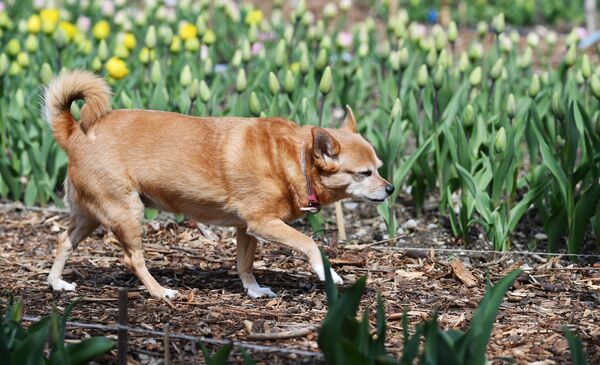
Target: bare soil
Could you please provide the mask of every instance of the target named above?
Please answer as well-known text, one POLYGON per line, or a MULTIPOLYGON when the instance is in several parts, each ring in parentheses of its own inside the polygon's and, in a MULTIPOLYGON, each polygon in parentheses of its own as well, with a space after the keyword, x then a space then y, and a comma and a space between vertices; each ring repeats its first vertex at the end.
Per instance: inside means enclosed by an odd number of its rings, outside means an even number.
MULTIPOLYGON (((249 341, 249 332, 270 334, 319 324, 327 310, 323 286, 310 271, 304 258, 288 249, 269 244, 260 244, 255 263, 255 273, 260 284, 269 286, 278 294, 277 298, 252 300, 246 296, 235 272, 235 243, 233 230, 201 226, 189 221, 179 224, 169 220, 146 222, 144 239, 146 259, 150 272, 162 285, 179 291, 180 296, 173 301, 174 308, 159 300, 151 298, 133 275, 126 269, 118 243, 111 234, 100 230, 83 242, 68 262, 64 279, 78 283, 76 292, 52 292, 45 281, 53 260, 56 236, 67 227, 67 214, 44 211, 32 212, 2 205, 0 212, 0 309, 4 309, 6 300, 10 295, 24 299, 26 316, 40 316, 50 313, 54 306, 61 312, 71 301, 83 296, 83 300, 74 309, 71 321, 115 325, 117 320, 117 297, 120 288, 129 288, 129 319, 131 327, 160 330, 168 323, 172 332, 318 352, 316 332, 285 340, 249 341)), ((401 244, 374 243, 373 234, 383 239, 380 218, 372 218, 372 208, 352 204, 346 211, 352 243, 348 245, 337 244, 332 229, 325 232, 325 250, 336 269, 346 281, 342 289, 366 274, 368 282, 362 304, 374 309, 378 292, 383 296, 388 321, 387 344, 389 352, 399 357, 402 349, 401 313, 405 307, 412 325, 426 319, 437 309, 443 328, 466 329, 485 288, 486 272, 494 282, 516 267, 526 268, 524 273, 509 292, 499 311, 488 349, 489 360, 495 364, 523 363, 566 364, 571 362, 567 343, 561 332, 566 324, 581 338, 589 364, 600 363, 600 266, 597 259, 589 265, 574 264, 557 258, 548 260, 509 254, 454 252, 450 255, 404 248, 410 246, 438 248, 453 245, 448 232, 431 217, 418 220, 416 226, 407 228, 401 244), (475 278, 476 286, 469 288, 455 275, 451 265, 452 260, 460 260, 475 278)), ((131 363, 160 364, 164 352, 162 337, 130 333, 129 354, 131 363)), ((259 364, 294 364, 319 362, 313 358, 287 354, 249 351, 259 364)), ((195 354, 189 341, 171 339, 170 351, 175 363, 203 362, 199 351, 195 354)), ((69 328, 68 337, 76 340, 89 335, 108 335, 115 338, 114 333, 91 329, 69 328)), ((99 363, 114 363, 117 355, 115 351, 100 359, 99 363)), ((239 351, 234 350, 233 363, 242 363, 239 351)), ((297 229, 310 233, 304 222, 298 222, 297 229)), ((326 211, 325 217, 334 218, 330 211, 326 211)), ((403 222, 410 216, 404 211, 403 222)))

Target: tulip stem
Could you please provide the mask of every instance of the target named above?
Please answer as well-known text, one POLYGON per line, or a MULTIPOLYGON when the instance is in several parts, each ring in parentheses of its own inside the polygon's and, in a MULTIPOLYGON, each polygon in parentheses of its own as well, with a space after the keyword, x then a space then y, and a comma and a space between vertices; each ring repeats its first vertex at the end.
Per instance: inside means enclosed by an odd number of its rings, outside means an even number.
POLYGON ((325 95, 322 95, 320 102, 319 109, 319 126, 322 127, 323 127, 323 119, 324 111, 325 95))
POLYGON ((57 73, 59 73, 62 67, 61 56, 62 51, 62 47, 58 46, 60 47, 57 47, 56 67, 57 73))
POLYGON ((194 98, 190 100, 192 101, 191 102, 188 109, 187 113, 188 115, 192 115, 192 112, 194 105, 196 99, 194 98))

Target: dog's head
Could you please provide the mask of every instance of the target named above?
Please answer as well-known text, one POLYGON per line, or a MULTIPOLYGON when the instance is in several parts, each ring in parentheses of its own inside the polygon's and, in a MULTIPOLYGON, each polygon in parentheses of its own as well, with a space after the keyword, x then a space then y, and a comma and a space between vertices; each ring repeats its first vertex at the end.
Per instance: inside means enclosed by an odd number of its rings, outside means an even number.
POLYGON ((379 175, 378 168, 382 165, 373 148, 357 131, 356 122, 351 108, 346 106, 347 114, 344 122, 339 129, 312 127, 312 156, 313 162, 319 171, 321 185, 335 196, 341 198, 351 197, 364 199, 378 203, 382 202, 393 193, 395 187, 379 175))

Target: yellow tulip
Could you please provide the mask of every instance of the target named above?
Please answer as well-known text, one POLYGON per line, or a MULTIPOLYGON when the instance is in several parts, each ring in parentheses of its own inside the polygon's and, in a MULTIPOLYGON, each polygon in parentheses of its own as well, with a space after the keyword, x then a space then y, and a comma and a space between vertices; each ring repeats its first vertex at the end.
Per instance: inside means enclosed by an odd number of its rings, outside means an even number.
POLYGON ((106 38, 109 36, 110 32, 110 26, 108 22, 104 20, 102 20, 97 23, 94 26, 92 30, 93 35, 97 40, 101 40, 106 38))
POLYGON ((135 48, 137 43, 135 36, 133 33, 127 32, 129 33, 125 33, 123 37, 123 43, 127 49, 131 50, 135 48))
POLYGON ((41 10, 40 14, 41 20, 45 22, 58 23, 58 21, 60 17, 60 13, 58 9, 52 8, 47 8, 49 9, 45 9, 41 10))
POLYGON ((246 16, 245 20, 246 24, 251 25, 257 25, 261 23, 263 19, 263 14, 262 10, 258 9, 257 9, 250 11, 246 16))
POLYGON ((41 29, 42 25, 42 21, 39 15, 35 14, 31 16, 30 17, 27 22, 27 28, 28 32, 33 33, 38 33, 41 29))
POLYGON ((59 24, 59 28, 63 31, 66 36, 68 41, 71 41, 75 37, 78 32, 77 28, 76 27, 73 23, 66 21, 61 21, 59 24))
POLYGON ((107 62, 105 66, 106 70, 111 77, 115 79, 119 80, 127 76, 129 73, 126 63, 122 60, 116 57, 111 57, 107 62))
POLYGON ((189 39, 195 38, 197 35, 198 31, 196 26, 190 23, 185 23, 180 27, 179 32, 179 37, 185 41, 189 39))
POLYGON ((48 8, 50 9, 44 9, 40 12, 40 16, 42 23, 42 30, 47 34, 53 33, 57 26, 60 17, 60 13, 58 9, 48 8))

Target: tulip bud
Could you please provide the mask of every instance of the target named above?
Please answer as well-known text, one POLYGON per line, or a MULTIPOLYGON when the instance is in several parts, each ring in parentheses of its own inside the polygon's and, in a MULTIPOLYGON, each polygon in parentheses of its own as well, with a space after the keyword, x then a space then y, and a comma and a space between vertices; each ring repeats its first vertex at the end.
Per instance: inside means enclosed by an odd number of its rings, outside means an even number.
POLYGON ((54 33, 53 37, 55 42, 56 46, 60 49, 64 48, 67 45, 68 41, 67 35, 65 33, 63 29, 59 27, 54 33))
POLYGON ((90 66, 92 70, 97 72, 101 70, 102 66, 102 61, 97 57, 95 57, 92 61, 91 65, 90 66))
POLYGON ((308 73, 308 72, 310 68, 310 63, 309 59, 308 54, 305 50, 304 52, 302 52, 299 65, 301 73, 304 74, 308 73))
POLYGON ((39 46, 39 42, 37 36, 33 35, 34 34, 29 34, 25 42, 25 49, 29 52, 35 52, 38 50, 39 46))
POLYGON ((321 48, 316 59, 315 64, 315 69, 318 71, 322 71, 327 67, 328 61, 328 54, 326 49, 322 48, 321 48))
POLYGON ((474 124, 475 120, 475 111, 472 105, 468 104, 465 109, 465 110, 463 118, 463 122, 465 127, 468 127, 474 124))
POLYGON ((329 2, 328 2, 323 9, 323 15, 325 19, 329 19, 334 17, 336 15, 337 11, 337 7, 335 3, 329 2))
POLYGON ((212 75, 213 71, 213 63, 211 58, 209 56, 204 62, 203 70, 206 76, 207 75, 212 75))
POLYGON ((585 80, 582 74, 581 70, 577 70, 575 74, 575 80, 578 86, 580 86, 584 84, 585 82, 585 80))
POLYGON ((528 34, 527 39, 527 43, 530 47, 535 48, 537 48, 539 45, 540 38, 538 34, 534 32, 532 32, 528 34))
POLYGON ((471 73, 469 77, 469 81, 472 87, 479 87, 481 83, 482 79, 482 71, 481 66, 477 66, 471 73))
MULTIPOLYGON (((211 96, 211 91, 210 89, 204 80, 201 80, 200 83, 199 88, 199 92, 200 98, 204 103, 208 102, 211 96)), ((244 78, 244 83, 245 81, 245 74, 243 74, 244 78)), ((245 86, 244 84, 244 88, 245 90, 245 86)), ((243 70, 244 69, 240 70, 243 71, 243 70)))
POLYGON ((494 17, 492 21, 492 24, 494 31, 497 35, 504 32, 505 28, 505 20, 504 13, 501 12, 501 13, 494 17))
POLYGON ((154 48, 156 47, 157 39, 156 29, 154 25, 151 25, 148 29, 148 30, 145 37, 145 43, 146 47, 150 48, 154 48))
POLYGON ((540 80, 538 75, 535 73, 532 77, 530 85, 528 92, 530 97, 535 98, 539 92, 541 87, 540 84, 540 80))
POLYGON ((180 84, 184 87, 191 85, 192 81, 192 73, 190 68, 189 65, 185 65, 180 75, 180 84))
POLYGON ((525 48, 525 50, 521 56, 517 61, 517 62, 522 69, 524 69, 530 66, 532 61, 532 50, 529 46, 525 48))
POLYGON ((458 65, 460 72, 464 73, 465 72, 466 72, 470 64, 469 59, 466 53, 464 52, 462 52, 459 59, 459 63, 458 65))
POLYGON ((180 52, 181 48, 181 39, 179 36, 175 36, 171 39, 170 48, 170 52, 172 53, 176 53, 180 52))
POLYGON ((553 114, 555 118, 559 120, 563 120, 564 118, 564 110, 560 96, 559 92, 554 92, 552 98, 551 105, 551 109, 553 114))
POLYGON ((426 57, 426 65, 429 67, 427 68, 432 68, 436 65, 437 59, 437 54, 436 49, 432 47, 428 53, 426 57))
POLYGON ((507 100, 506 109, 507 115, 511 120, 515 118, 517 111, 517 106, 516 101, 514 96, 511 92, 508 96, 507 100))
POLYGON ((247 80, 245 70, 242 68, 240 68, 237 75, 236 82, 236 92, 241 93, 246 89, 247 85, 247 80))
POLYGON ((15 100, 18 107, 23 108, 25 104, 25 100, 23 90, 20 88, 18 88, 14 95, 15 100))
POLYGON ((433 83, 436 90, 439 90, 442 86, 444 81, 445 75, 445 71, 443 67, 439 66, 438 66, 434 74, 434 76, 433 83))
POLYGON ((501 34, 497 37, 499 37, 499 41, 501 50, 505 53, 507 53, 507 54, 511 52, 513 48, 513 43, 512 39, 504 34, 501 34))
POLYGON ((288 69, 285 76, 284 81, 284 90, 286 93, 291 94, 295 89, 295 78, 292 72, 288 69))
POLYGON ((483 56, 484 51, 483 49, 483 45, 480 43, 475 43, 470 46, 468 53, 469 51, 469 56, 471 60, 476 61, 480 60, 483 56))
POLYGON ((575 63, 576 57, 577 55, 576 50, 576 46, 573 44, 569 46, 567 53, 565 57, 565 64, 570 67, 575 63))
POLYGON ((395 120, 399 115, 401 118, 402 114, 402 107, 401 102, 399 98, 396 98, 394 102, 393 106, 390 113, 392 120, 395 120))
POLYGON ((170 26, 164 25, 159 28, 159 32, 160 38, 164 43, 165 44, 170 44, 174 36, 173 31, 170 26))
POLYGON ((242 41, 241 48, 240 46, 241 50, 242 60, 246 62, 250 60, 252 55, 251 52, 249 40, 245 39, 242 41))
POLYGON ((455 22, 455 21, 452 20, 449 24, 448 29, 448 40, 452 43, 454 43, 456 41, 457 37, 457 26, 455 22))
POLYGON ((114 52, 114 56, 118 57, 119 58, 126 59, 129 55, 129 51, 125 45, 123 44, 117 44, 115 47, 114 52))
POLYGON ((230 65, 235 68, 239 67, 241 65, 242 59, 242 55, 240 50, 238 48, 234 53, 234 54, 231 61, 230 60, 230 65))
POLYGON ((408 49, 405 47, 403 47, 403 48, 399 50, 399 58, 400 66, 403 70, 404 69, 408 66, 410 59, 409 60, 410 57, 408 49))
POLYGON ((43 63, 40 69, 40 74, 41 80, 43 84, 47 84, 49 82, 53 75, 52 74, 52 70, 49 64, 47 63, 43 63))
POLYGON ((152 83, 157 84, 162 80, 162 73, 160 64, 158 61, 154 61, 152 65, 151 72, 151 79, 152 83))
POLYGON ((418 71, 417 78, 417 83, 420 88, 424 88, 426 84, 429 77, 427 67, 426 65, 421 65, 421 66, 418 71))
POLYGON ((302 114, 306 115, 307 114, 309 105, 308 100, 306 96, 301 99, 300 107, 300 111, 301 109, 302 114))
POLYGON ((20 52, 17 57, 16 60, 19 64, 21 66, 25 68, 29 66, 29 62, 30 63, 28 54, 24 52, 20 52))
POLYGON ((319 87, 320 90, 323 95, 326 95, 330 93, 332 89, 333 80, 332 78, 332 74, 331 67, 327 66, 322 76, 319 87))
POLYGON ((10 66, 8 71, 9 75, 13 76, 18 75, 22 72, 22 68, 19 64, 18 62, 14 61, 10 63, 10 66))
POLYGON ((435 34, 434 39, 435 47, 438 52, 445 48, 446 44, 446 37, 442 30, 440 31, 435 34))
POLYGON ((369 53, 369 47, 368 43, 361 43, 359 46, 358 51, 358 53, 357 51, 359 57, 364 59, 369 53))
POLYGON ((191 83, 188 88, 188 95, 192 101, 198 98, 200 89, 200 83, 198 79, 193 79, 191 83))
POLYGON ((147 47, 143 47, 145 48, 142 48, 139 54, 139 59, 141 63, 145 64, 149 63, 150 59, 150 51, 147 47))
POLYGON ((287 61, 286 42, 284 39, 280 39, 276 47, 274 62, 275 60, 275 65, 281 68, 285 63, 287 61))
POLYGON ((8 57, 6 56, 7 55, 3 53, 1 54, 0 55, 0 76, 3 76, 6 72, 8 70, 9 64, 8 57))
POLYGON ((199 39, 195 37, 187 39, 184 43, 184 47, 187 48, 185 49, 191 52, 197 52, 200 48, 201 44, 199 39))
POLYGON ((6 45, 6 50, 8 54, 12 56, 16 56, 21 50, 21 48, 18 40, 16 39, 11 39, 6 45))
POLYGON ((589 57, 588 54, 583 54, 582 60, 580 68, 582 75, 586 80, 591 76, 592 70, 589 57))
POLYGON ((506 132, 504 128, 505 127, 501 127, 496 134, 494 146, 495 147, 495 151, 500 154, 504 152, 506 148, 506 132))
POLYGON ((278 93, 280 89, 280 85, 277 76, 272 72, 270 72, 269 75, 269 79, 268 83, 269 85, 269 89, 272 95, 274 96, 278 93))
POLYGON ((108 59, 109 55, 108 48, 105 40, 101 40, 98 47, 97 54, 98 58, 102 61, 104 61, 108 59))
POLYGON ((251 113, 255 116, 259 116, 261 111, 261 107, 260 102, 255 92, 253 91, 250 96, 249 103, 251 113))
POLYGON ((600 79, 598 75, 597 74, 593 74, 595 75, 592 75, 590 85, 591 85, 591 89, 595 97, 600 100, 600 79))
POLYGON ((477 25, 477 32, 479 36, 479 37, 484 38, 488 30, 488 24, 484 21, 479 21, 477 25))
POLYGON ((553 31, 549 31, 546 36, 545 40, 549 47, 554 47, 557 41, 558 37, 557 38, 557 33, 553 31))
POLYGON ((496 62, 492 68, 490 72, 490 76, 494 81, 498 79, 499 79, 502 74, 504 58, 499 58, 496 62))

